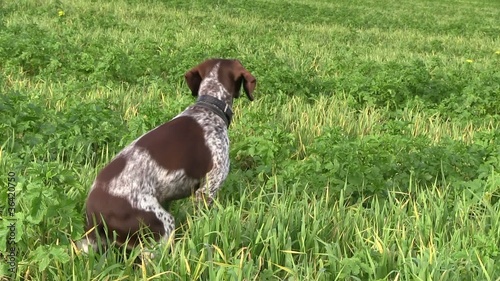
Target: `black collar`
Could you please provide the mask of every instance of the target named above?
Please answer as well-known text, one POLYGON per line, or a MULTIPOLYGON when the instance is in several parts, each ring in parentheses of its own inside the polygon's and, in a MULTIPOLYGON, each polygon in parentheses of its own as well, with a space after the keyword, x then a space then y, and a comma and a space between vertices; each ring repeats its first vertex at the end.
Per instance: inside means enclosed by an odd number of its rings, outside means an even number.
POLYGON ((199 96, 197 100, 196 105, 199 106, 209 109, 223 119, 226 124, 228 128, 231 122, 233 113, 229 105, 222 101, 214 97, 207 95, 201 95, 203 96, 199 96))

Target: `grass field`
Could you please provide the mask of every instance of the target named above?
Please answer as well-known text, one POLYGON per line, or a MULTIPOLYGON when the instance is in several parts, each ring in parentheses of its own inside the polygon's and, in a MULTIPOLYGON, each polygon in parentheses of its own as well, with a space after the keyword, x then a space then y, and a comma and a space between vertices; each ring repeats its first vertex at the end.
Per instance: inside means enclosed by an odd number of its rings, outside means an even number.
POLYGON ((317 0, 236 1, 98 0, 21 0, 0 2, 0 211, 1 280, 116 280, 500 280, 500 2, 496 0, 471 1, 317 0), (170 204, 177 226, 174 250, 158 249, 156 259, 145 259, 141 265, 132 265, 140 250, 124 257, 118 250, 84 255, 71 245, 83 235, 85 197, 98 171, 128 143, 181 111, 194 100, 182 78, 186 70, 209 57, 238 58, 258 80, 254 103, 242 98, 235 102, 235 117, 230 129, 232 169, 212 209, 196 209, 189 198, 170 204))

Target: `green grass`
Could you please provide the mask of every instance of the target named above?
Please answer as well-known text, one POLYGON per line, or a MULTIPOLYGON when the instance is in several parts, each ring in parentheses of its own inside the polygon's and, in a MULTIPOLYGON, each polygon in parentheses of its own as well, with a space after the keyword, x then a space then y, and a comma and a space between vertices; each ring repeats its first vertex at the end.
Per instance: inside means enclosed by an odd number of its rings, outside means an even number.
POLYGON ((163 1, 159 0, 75 1, 26 0, 0 2, 0 172, 2 180, 0 234, 0 278, 9 276, 8 251, 9 224, 16 222, 17 280, 500 280, 500 57, 500 2, 491 1, 370 1, 285 0, 273 1, 163 1), (243 98, 235 102, 235 119, 230 129, 232 169, 212 209, 195 209, 190 199, 173 202, 170 207, 177 225, 174 249, 158 248, 156 257, 134 266, 139 249, 124 257, 117 248, 102 254, 84 255, 71 244, 83 236, 85 197, 98 171, 131 140, 180 113, 193 99, 182 77, 187 70, 209 57, 239 58, 258 80, 254 103, 243 98), (8 172, 16 173, 15 219, 8 212, 8 172))

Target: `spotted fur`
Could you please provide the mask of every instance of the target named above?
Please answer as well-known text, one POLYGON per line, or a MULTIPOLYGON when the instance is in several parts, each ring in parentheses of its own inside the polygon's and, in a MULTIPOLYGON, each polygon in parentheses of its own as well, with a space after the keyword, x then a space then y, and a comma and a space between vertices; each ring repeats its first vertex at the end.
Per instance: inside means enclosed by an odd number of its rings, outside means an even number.
MULTIPOLYGON (((95 246, 97 235, 105 239, 104 223, 109 233, 115 231, 117 244, 131 248, 138 243, 138 232, 142 226, 148 226, 156 239, 169 241, 175 229, 174 217, 162 207, 162 203, 195 195, 197 200, 210 204, 230 171, 228 130, 225 122, 219 115, 207 108, 195 103, 167 123, 161 125, 143 135, 122 150, 98 175, 91 188, 86 204, 87 224, 86 228, 88 235, 82 242, 81 246, 85 251, 90 246, 95 246)), ((185 78, 194 96, 210 95, 222 101, 231 109, 234 99, 238 97, 242 85, 249 99, 253 100, 252 94, 257 80, 236 60, 212 59, 206 61, 187 72, 185 78)))

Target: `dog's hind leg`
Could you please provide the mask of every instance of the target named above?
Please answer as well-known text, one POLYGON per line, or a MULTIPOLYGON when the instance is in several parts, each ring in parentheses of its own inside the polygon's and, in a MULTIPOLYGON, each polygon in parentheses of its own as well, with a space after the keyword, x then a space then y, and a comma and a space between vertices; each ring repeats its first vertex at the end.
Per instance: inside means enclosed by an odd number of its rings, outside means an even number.
POLYGON ((156 198, 152 196, 144 195, 138 200, 139 204, 139 208, 145 211, 142 216, 142 221, 153 233, 157 235, 161 235, 161 242, 167 244, 173 244, 174 233, 175 229, 175 220, 173 216, 169 212, 164 209, 156 198))

